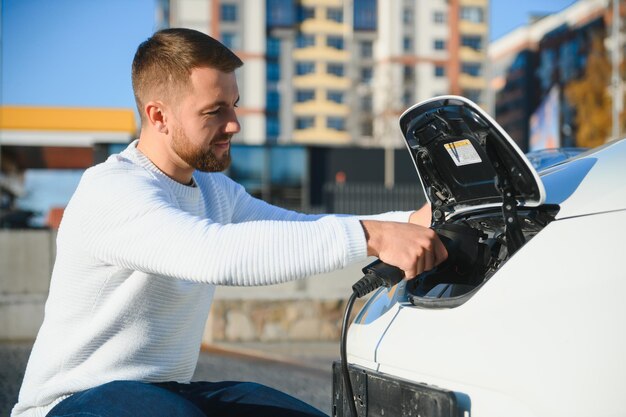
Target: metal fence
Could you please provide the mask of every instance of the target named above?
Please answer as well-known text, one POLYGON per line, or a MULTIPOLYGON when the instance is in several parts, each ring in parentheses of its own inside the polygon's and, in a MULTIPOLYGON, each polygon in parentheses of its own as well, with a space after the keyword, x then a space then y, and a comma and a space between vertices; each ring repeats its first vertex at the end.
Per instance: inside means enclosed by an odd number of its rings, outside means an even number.
POLYGON ((392 188, 388 188, 381 184, 371 184, 367 183, 357 184, 339 184, 331 183, 324 186, 325 211, 332 213, 344 213, 364 215, 399 210, 414 210, 422 206, 427 201, 419 184, 397 184, 392 188))

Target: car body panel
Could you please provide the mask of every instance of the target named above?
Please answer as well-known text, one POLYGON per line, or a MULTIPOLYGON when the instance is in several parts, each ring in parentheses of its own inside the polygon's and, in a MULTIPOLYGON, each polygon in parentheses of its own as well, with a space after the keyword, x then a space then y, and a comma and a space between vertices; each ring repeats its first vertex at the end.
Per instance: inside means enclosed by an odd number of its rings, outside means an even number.
POLYGON ((626 385, 626 337, 622 329, 626 311, 623 295, 626 291, 626 273, 621 265, 624 252, 623 238, 626 234, 626 210, 589 216, 575 217, 552 222, 519 251, 464 304, 452 309, 426 309, 399 302, 384 314, 386 327, 381 330, 373 319, 368 325, 353 323, 348 340, 349 361, 410 380, 455 390, 469 408, 470 415, 483 417, 507 415, 534 416, 581 416, 620 415, 623 411, 621 396, 626 385))
POLYGON ((626 209, 626 194, 625 190, 626 178, 626 139, 609 143, 609 144, 572 160, 547 169, 541 172, 541 178, 547 191, 546 203, 557 204, 560 208, 557 219, 603 212, 626 209))

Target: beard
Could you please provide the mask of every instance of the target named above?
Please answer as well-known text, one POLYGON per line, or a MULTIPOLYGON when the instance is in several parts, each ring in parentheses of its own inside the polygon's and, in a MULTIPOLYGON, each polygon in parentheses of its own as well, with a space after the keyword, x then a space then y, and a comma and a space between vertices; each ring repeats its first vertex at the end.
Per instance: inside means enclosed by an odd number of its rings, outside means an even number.
MULTIPOLYGON (((193 145, 181 127, 175 127, 172 138, 172 147, 175 153, 187 164, 197 170, 203 172, 220 172, 226 170, 231 164, 230 148, 219 158, 215 155, 210 146, 206 149, 202 149, 193 145)), ((233 138, 229 133, 215 138, 214 141, 220 142, 233 138)))

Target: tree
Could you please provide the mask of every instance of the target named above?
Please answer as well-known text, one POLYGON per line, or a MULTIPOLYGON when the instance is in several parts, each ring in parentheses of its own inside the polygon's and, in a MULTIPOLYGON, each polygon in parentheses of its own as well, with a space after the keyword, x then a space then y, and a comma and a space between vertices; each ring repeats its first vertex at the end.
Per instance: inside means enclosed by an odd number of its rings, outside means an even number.
POLYGON ((611 110, 612 100, 608 88, 611 78, 611 64, 604 43, 604 38, 597 32, 592 37, 591 47, 588 57, 584 75, 579 79, 568 84, 565 88, 565 94, 570 103, 576 108, 576 138, 577 146, 586 147, 593 147, 603 144, 611 134, 611 110))

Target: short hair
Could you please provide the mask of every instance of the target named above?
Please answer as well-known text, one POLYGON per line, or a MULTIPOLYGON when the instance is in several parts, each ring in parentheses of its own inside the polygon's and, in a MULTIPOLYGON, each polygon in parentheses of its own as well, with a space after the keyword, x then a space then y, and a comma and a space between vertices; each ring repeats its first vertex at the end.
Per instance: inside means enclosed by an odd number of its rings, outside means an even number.
POLYGON ((199 31, 183 28, 171 28, 159 31, 140 44, 134 56, 132 67, 132 85, 135 98, 142 122, 144 122, 143 108, 148 95, 156 92, 166 98, 175 98, 180 91, 190 87, 190 75, 193 68, 204 67, 214 68, 226 73, 230 73, 244 64, 231 50, 215 39, 199 31))

